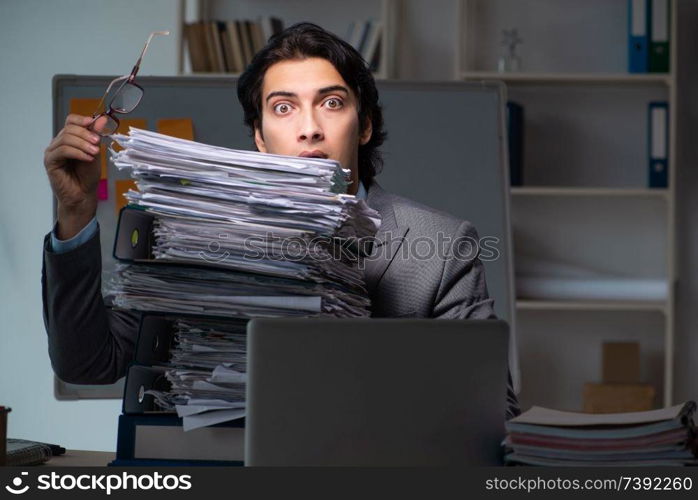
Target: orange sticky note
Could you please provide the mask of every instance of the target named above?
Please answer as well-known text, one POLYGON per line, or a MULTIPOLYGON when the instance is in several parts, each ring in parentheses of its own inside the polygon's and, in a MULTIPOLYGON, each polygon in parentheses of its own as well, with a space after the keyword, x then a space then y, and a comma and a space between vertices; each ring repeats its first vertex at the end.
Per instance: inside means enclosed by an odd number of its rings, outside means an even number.
POLYGON ((115 180, 115 210, 117 215, 122 208, 128 204, 128 200, 123 195, 130 189, 137 191, 137 189, 135 181, 130 179, 125 180, 115 180))
POLYGON ((147 129, 147 123, 146 119, 137 118, 121 119, 120 117, 120 124, 118 130, 117 128, 117 133, 122 134, 128 134, 129 127, 133 127, 143 129, 147 129))
POLYGON ((92 98, 74 98, 70 100, 70 108, 69 112, 85 116, 92 116, 96 111, 101 99, 99 98, 96 99, 92 98))
MULTIPOLYGON (((117 129, 117 133, 127 135, 129 131, 129 127, 133 127, 143 129, 147 129, 147 124, 146 119, 134 118, 128 119, 120 119, 119 129, 117 129)), ((123 149, 117 143, 113 143, 112 148, 117 152, 123 149)))
POLYGON ((192 122, 191 118, 180 118, 176 119, 160 119, 157 123, 157 132, 174 137, 189 140, 194 140, 193 122, 192 122))

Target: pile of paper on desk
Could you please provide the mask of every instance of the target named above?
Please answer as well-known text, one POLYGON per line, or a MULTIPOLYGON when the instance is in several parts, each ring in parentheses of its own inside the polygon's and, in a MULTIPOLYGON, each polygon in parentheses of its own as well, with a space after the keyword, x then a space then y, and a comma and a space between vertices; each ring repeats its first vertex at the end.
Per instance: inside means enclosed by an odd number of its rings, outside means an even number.
POLYGON ((698 464, 695 455, 695 430, 693 419, 696 408, 695 402, 690 401, 683 404, 668 408, 641 412, 601 414, 573 413, 534 407, 506 423, 507 433, 506 445, 513 450, 505 456, 506 463, 533 465, 568 466, 634 466, 698 464))
POLYGON ((174 346, 171 350, 171 358, 167 365, 172 368, 165 375, 172 385, 170 392, 151 390, 146 392, 154 396, 159 406, 166 410, 176 410, 179 416, 183 418, 184 431, 245 416, 245 386, 247 378, 245 321, 235 320, 225 321, 203 318, 194 322, 189 318, 175 321, 174 346))
POLYGON ((144 311, 205 315, 212 319, 178 324, 176 347, 168 376, 173 385, 171 394, 157 393, 158 400, 165 407, 176 405, 181 414, 191 414, 193 407, 228 411, 239 408, 244 380, 244 320, 256 317, 307 316, 368 317, 370 305, 358 259, 370 249, 366 244, 379 228, 381 217, 362 200, 346 194, 348 171, 332 160, 292 157, 226 149, 132 128, 129 135, 112 136, 124 150, 112 153, 112 160, 119 169, 129 168, 139 190, 127 192, 128 201, 155 215, 151 263, 120 264, 108 290, 116 306, 144 311), (189 401, 190 409, 180 408, 189 401))

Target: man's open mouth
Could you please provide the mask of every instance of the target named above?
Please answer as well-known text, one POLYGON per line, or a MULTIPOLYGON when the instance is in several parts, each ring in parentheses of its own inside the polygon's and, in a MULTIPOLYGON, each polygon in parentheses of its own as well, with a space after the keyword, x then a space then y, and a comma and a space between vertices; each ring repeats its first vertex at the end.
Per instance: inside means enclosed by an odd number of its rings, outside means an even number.
POLYGON ((301 152, 299 156, 301 157, 318 158, 327 159, 328 155, 325 153, 319 150, 316 150, 312 151, 305 151, 301 152))

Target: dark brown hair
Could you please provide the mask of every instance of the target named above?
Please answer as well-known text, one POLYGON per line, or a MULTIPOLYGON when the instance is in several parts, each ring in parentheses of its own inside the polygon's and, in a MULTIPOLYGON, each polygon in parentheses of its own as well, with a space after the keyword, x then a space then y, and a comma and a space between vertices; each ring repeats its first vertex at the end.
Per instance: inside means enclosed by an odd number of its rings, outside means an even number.
POLYGON ((378 148, 385 140, 386 134, 383 128, 383 118, 378 93, 372 73, 360 53, 349 44, 335 35, 312 23, 298 23, 271 37, 266 46, 255 55, 250 64, 239 78, 237 88, 238 98, 244 110, 244 121, 254 134, 255 125, 261 128, 262 90, 264 75, 269 67, 280 61, 316 57, 328 60, 336 69, 358 98, 358 115, 361 132, 365 130, 367 123, 370 119, 373 134, 367 143, 359 146, 358 157, 359 178, 367 184, 382 169, 382 158, 378 148))

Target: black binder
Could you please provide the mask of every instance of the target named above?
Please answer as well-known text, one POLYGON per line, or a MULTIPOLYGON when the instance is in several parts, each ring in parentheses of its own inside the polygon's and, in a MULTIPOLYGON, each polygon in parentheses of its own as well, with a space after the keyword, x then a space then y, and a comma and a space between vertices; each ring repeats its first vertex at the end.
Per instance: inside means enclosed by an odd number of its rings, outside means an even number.
POLYGON ((144 392, 151 389, 165 391, 169 390, 171 386, 165 375, 167 369, 164 367, 132 364, 129 368, 127 373, 124 393, 122 410, 124 414, 160 414, 175 413, 160 409, 156 404, 154 397, 144 392))
POLYGON ((173 330, 175 321, 183 316, 175 316, 167 314, 148 313, 142 315, 140 324, 135 356, 135 363, 142 365, 158 365, 166 363, 168 360, 173 341, 173 330))
POLYGON ((153 214, 132 206, 126 206, 120 210, 114 246, 113 255, 116 259, 123 261, 147 261, 153 259, 152 248, 154 242, 153 225, 155 218, 153 214))

